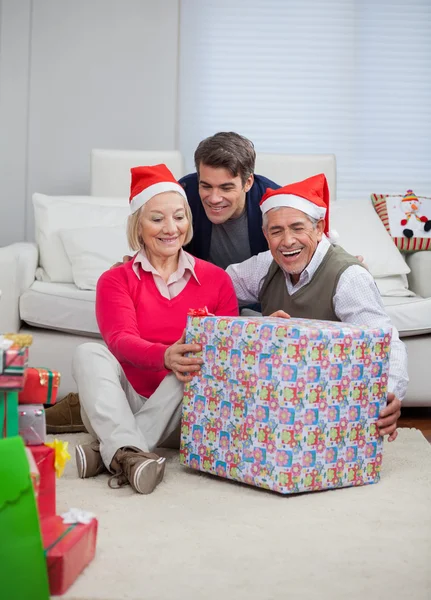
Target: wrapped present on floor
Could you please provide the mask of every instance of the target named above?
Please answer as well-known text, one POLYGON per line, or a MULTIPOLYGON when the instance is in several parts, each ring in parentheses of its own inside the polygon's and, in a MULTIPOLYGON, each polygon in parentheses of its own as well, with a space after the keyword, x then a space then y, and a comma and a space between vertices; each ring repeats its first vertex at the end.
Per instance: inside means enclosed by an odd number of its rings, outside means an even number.
POLYGON ((49 592, 47 572, 32 480, 32 475, 37 478, 37 471, 33 465, 31 473, 23 442, 19 436, 0 440, 0 530, 1 534, 0 549, 0 597, 6 599, 14 599, 49 600, 49 592))
POLYGON ((14 390, 4 390, 0 389, 0 438, 13 437, 18 435, 19 431, 18 406, 18 392, 14 390))
POLYGON ((54 595, 64 594, 84 569, 93 559, 95 554, 98 521, 91 515, 82 511, 72 510, 68 514, 49 518, 42 521, 42 533, 48 570, 50 593, 54 595))
POLYGON ((26 445, 40 445, 45 443, 46 439, 46 433, 45 410, 43 405, 30 404, 26 405, 20 404, 18 408, 19 430, 19 434, 23 439, 26 445))
POLYGON ((23 389, 19 392, 19 404, 40 404, 51 405, 56 402, 58 390, 60 382, 60 372, 54 371, 44 368, 36 368, 30 367, 27 370, 23 389))
POLYGON ((0 390, 12 389, 17 390, 22 388, 24 384, 26 369, 28 361, 28 347, 32 342, 32 336, 21 334, 4 334, 0 336, 0 390))
POLYGON ((48 517, 54 516, 56 512, 56 490, 55 453, 54 449, 46 445, 38 445, 34 446, 28 446, 34 458, 39 471, 40 478, 39 485, 39 492, 37 502, 39 514, 41 519, 48 517))
POLYGON ((201 343, 204 362, 201 372, 185 388, 183 406, 180 457, 181 464, 206 472, 285 494, 373 483, 379 481, 382 459, 382 439, 378 433, 376 423, 380 410, 386 403, 391 335, 391 330, 353 326, 345 323, 297 319, 198 316, 188 315, 186 343, 201 343))

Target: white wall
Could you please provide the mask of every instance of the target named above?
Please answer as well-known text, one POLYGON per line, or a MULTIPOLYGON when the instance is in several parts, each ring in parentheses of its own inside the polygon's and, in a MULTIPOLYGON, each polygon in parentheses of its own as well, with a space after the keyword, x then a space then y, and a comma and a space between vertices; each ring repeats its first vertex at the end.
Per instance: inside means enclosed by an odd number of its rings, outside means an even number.
POLYGON ((34 191, 50 194, 89 194, 90 152, 92 148, 139 149, 176 149, 179 0, 72 0, 0 0, 0 246, 33 237, 33 217, 30 197, 34 191))

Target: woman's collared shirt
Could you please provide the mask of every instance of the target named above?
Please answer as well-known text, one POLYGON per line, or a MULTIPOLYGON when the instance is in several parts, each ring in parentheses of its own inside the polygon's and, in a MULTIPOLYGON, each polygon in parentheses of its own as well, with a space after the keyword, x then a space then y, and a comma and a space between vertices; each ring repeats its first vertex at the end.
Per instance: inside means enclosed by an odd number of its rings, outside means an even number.
POLYGON ((195 263, 194 257, 186 252, 181 248, 179 253, 178 268, 169 278, 166 282, 150 262, 146 254, 145 249, 141 249, 136 256, 133 262, 133 270, 138 278, 140 279, 139 271, 141 266, 143 270, 152 274, 156 286, 162 296, 168 299, 172 299, 179 295, 187 284, 191 276, 195 277, 196 282, 200 285, 194 269, 195 263))

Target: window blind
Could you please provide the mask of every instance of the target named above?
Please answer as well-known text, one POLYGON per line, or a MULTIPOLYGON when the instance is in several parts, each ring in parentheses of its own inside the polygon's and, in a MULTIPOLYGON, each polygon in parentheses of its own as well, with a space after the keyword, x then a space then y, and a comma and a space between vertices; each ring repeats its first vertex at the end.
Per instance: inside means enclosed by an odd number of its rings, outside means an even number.
POLYGON ((336 0, 181 0, 180 7, 179 108, 179 143, 189 171, 194 170, 193 153, 200 140, 218 131, 236 131, 253 140, 257 152, 313 154, 318 153, 335 153, 337 160, 337 200, 369 198, 370 193, 403 193, 410 187, 417 194, 431 195, 431 2, 425 0, 336 0))

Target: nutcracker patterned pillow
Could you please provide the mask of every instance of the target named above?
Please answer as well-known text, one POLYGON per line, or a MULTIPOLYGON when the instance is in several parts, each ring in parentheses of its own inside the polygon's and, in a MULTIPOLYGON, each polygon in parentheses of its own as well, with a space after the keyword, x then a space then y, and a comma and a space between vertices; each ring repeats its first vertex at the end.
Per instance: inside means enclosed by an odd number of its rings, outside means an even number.
POLYGON ((416 196, 412 190, 407 190, 404 195, 386 194, 372 194, 371 199, 375 209, 389 234, 400 251, 404 251, 409 252, 421 250, 431 250, 431 197, 416 196))

